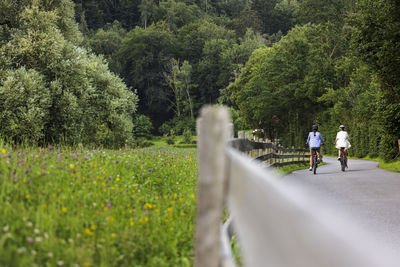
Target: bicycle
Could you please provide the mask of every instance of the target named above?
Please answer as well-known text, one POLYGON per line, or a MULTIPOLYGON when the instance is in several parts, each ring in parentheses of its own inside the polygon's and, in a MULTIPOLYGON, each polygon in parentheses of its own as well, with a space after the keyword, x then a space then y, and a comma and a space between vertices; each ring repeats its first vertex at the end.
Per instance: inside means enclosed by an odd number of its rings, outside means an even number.
POLYGON ((342 147, 340 149, 340 159, 341 169, 344 173, 346 166, 347 168, 347 152, 346 154, 345 149, 346 148, 342 147))
POLYGON ((318 158, 317 149, 313 148, 312 149, 312 170, 314 175, 316 174, 316 170, 318 166, 318 158))

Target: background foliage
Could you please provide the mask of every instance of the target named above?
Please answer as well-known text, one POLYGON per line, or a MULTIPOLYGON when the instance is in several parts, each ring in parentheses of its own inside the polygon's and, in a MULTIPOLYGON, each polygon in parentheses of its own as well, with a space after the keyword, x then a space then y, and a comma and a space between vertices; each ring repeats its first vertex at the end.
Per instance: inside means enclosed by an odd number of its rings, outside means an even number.
MULTIPOLYGON (((353 141, 353 153, 359 156, 380 154, 387 160, 398 156, 397 141, 400 131, 399 30, 400 26, 399 3, 395 0, 344 0, 327 2, 322 0, 211 0, 121 0, 115 1, 73 0, 25 0, 17 1, 5 0, 0 2, 1 7, 0 26, 0 84, 3 110, 0 118, 4 124, 1 135, 17 141, 24 139, 42 142, 99 143, 111 145, 136 138, 141 129, 134 130, 137 113, 148 117, 153 126, 151 134, 182 134, 187 127, 194 131, 194 121, 202 105, 220 103, 228 105, 234 110, 235 128, 264 128, 268 138, 279 139, 282 144, 302 146, 311 124, 318 124, 329 142, 333 141, 338 125, 345 124, 353 141), (22 108, 7 106, 6 99, 19 98, 22 108), (34 129, 29 136, 22 127, 15 127, 23 120, 34 129), (40 96, 27 103, 28 95, 39 91, 40 96), (17 86, 27 88, 27 92, 14 93, 17 86)), ((327 152, 333 152, 333 146, 326 146, 327 152)))

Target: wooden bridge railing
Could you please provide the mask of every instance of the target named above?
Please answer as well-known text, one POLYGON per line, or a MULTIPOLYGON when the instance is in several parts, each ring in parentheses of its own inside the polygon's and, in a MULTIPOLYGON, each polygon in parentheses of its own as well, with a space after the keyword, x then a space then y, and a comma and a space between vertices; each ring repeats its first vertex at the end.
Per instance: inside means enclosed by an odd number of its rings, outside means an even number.
POLYGON ((195 238, 195 267, 231 267, 235 265, 230 248, 229 236, 234 232, 237 237, 244 267, 393 267, 398 266, 399 258, 388 253, 380 243, 372 239, 358 227, 331 214, 314 202, 310 202, 303 194, 274 176, 268 169, 263 168, 237 149, 249 145, 242 141, 228 143, 233 137, 228 110, 222 107, 208 107, 203 109, 197 123, 199 170, 197 212, 195 238), (223 210, 228 209, 229 219, 223 224, 223 210))

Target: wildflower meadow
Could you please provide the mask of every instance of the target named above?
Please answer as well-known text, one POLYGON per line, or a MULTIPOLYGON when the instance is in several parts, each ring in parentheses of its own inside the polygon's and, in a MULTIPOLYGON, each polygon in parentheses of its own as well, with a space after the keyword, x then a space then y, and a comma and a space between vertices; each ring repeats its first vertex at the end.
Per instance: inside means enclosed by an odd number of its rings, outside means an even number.
POLYGON ((193 240, 197 167, 196 150, 192 148, 164 148, 130 149, 126 148, 115 150, 62 147, 30 148, 11 147, 0 143, 0 266, 191 266, 193 259, 193 240))

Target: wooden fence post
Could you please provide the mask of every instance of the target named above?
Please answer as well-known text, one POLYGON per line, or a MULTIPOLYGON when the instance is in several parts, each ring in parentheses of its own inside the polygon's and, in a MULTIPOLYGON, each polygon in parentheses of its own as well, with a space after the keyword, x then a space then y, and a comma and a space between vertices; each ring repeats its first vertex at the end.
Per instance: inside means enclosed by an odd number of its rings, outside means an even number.
POLYGON ((234 128, 233 123, 228 123, 228 139, 233 139, 234 137, 234 128))
POLYGON ((225 152, 226 142, 229 136, 229 126, 230 117, 227 109, 220 107, 207 107, 202 109, 201 114, 201 118, 197 120, 199 171, 198 191, 197 214, 195 236, 195 254, 194 267, 219 267, 221 264, 221 227, 224 196, 224 189, 226 174, 226 159, 225 152))

